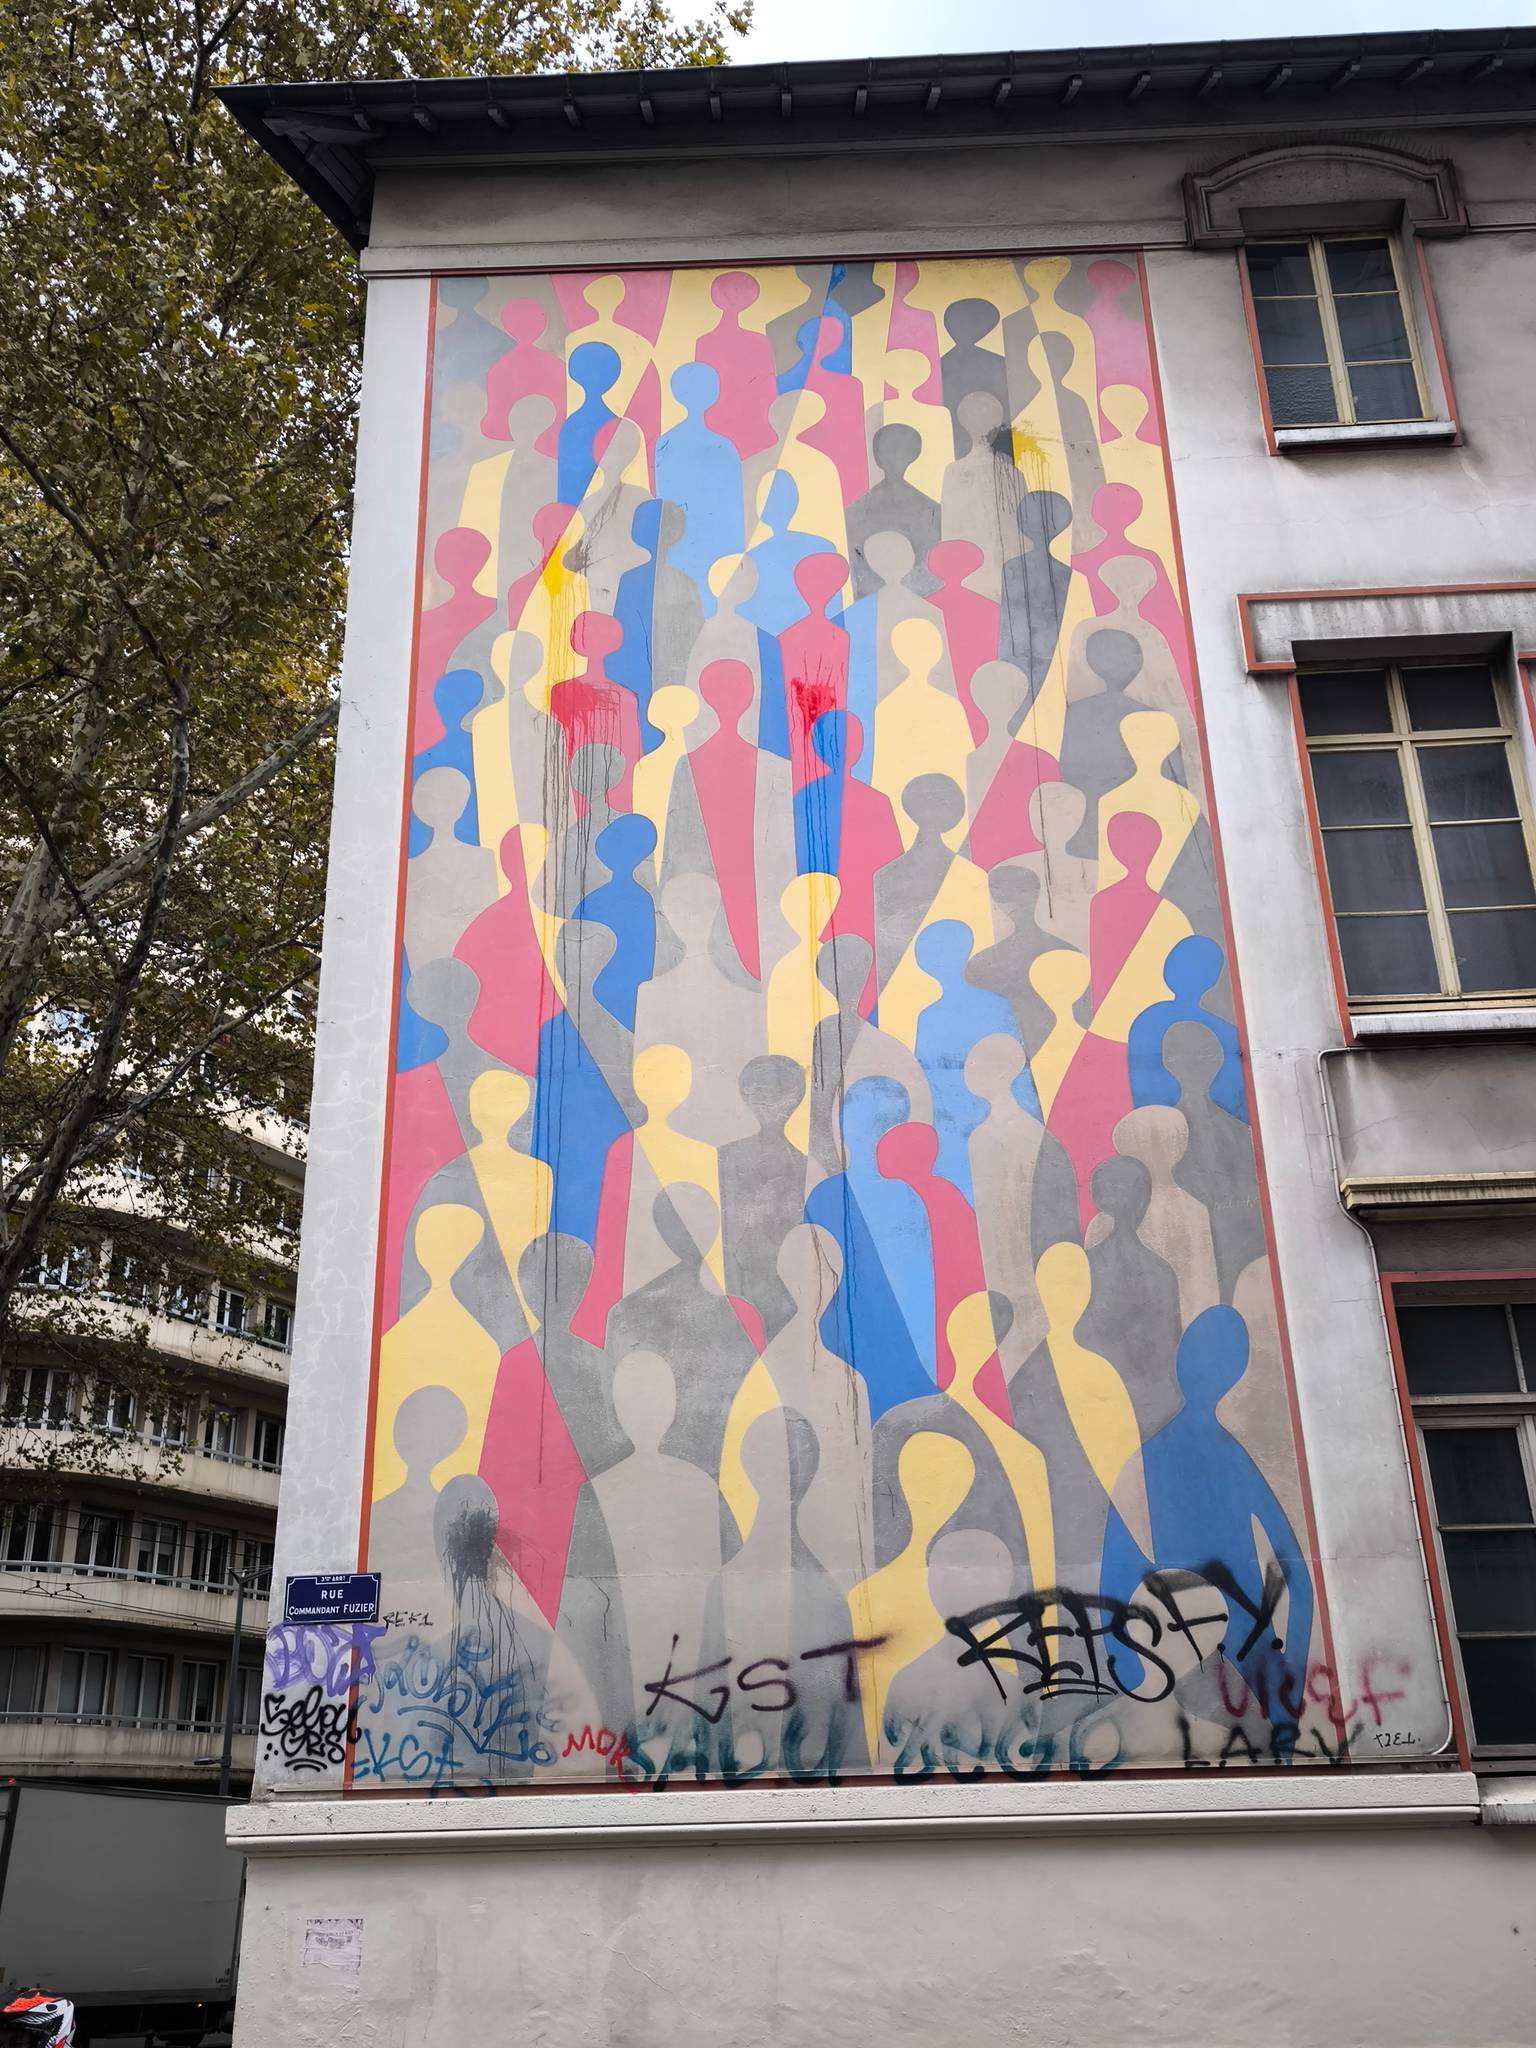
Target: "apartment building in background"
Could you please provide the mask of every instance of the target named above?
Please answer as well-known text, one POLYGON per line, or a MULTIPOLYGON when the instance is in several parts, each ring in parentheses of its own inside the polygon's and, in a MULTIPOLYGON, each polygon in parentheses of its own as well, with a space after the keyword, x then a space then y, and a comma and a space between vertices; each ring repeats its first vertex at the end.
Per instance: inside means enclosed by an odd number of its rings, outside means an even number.
POLYGON ((231 87, 229 108, 360 251, 368 313, 340 751, 280 1572, 378 1573, 346 1625, 270 1617, 253 1799, 229 1823, 248 1856, 242 2039, 371 2030, 399 2044, 525 2028, 552 2042, 934 2041, 1512 2043, 1528 2036, 1536 1809, 1536 579, 1534 30, 1510 29, 559 77, 231 87))
POLYGON ((237 1204, 248 1172, 264 1169, 292 1188, 263 1244, 270 1281, 260 1292, 224 1283, 185 1232, 145 1233, 155 1200, 127 1154, 96 1178, 76 1242, 52 1242, 28 1278, 29 1309, 52 1301, 65 1311, 87 1296, 107 1322, 141 1323, 176 1395, 164 1401, 93 1385, 44 1341, 23 1339, 4 1375, 0 1452, 16 1494, 0 1511, 0 1773, 13 1777, 208 1791, 217 1783, 240 1575, 245 1585, 235 1685, 234 1783, 249 1784, 257 1719, 293 1331, 292 1273, 302 1198, 302 1128, 280 1116, 231 1118, 227 1153, 208 1169, 237 1204), (62 1473, 31 1484, 22 1450, 51 1442, 63 1447, 62 1473))

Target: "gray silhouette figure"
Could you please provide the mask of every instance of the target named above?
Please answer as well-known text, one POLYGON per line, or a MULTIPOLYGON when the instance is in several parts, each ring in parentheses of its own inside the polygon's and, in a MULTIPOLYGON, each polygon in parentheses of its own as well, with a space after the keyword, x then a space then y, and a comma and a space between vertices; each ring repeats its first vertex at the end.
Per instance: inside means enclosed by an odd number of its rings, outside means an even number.
POLYGON ((1141 649, 1131 635, 1112 630, 1100 630, 1088 635, 1083 647, 1088 663, 1104 683, 1103 691, 1067 703, 1060 764, 1062 779, 1078 788, 1086 799, 1083 821, 1067 850, 1083 858, 1095 858, 1099 850, 1098 808, 1103 796, 1133 775, 1135 764, 1121 738, 1121 720, 1141 707, 1125 694, 1142 669, 1141 649))
POLYGON ((610 1371, 604 1349, 571 1330, 590 1283, 593 1260, 590 1247, 581 1240, 559 1232, 534 1238, 518 1261, 518 1282, 539 1322, 537 1341, 546 1378, 588 1475, 603 1471, 623 1453, 623 1440, 614 1418, 609 1387, 610 1371))
POLYGON ((1044 952, 1058 949, 1058 941, 1038 924, 1036 915, 1041 886, 1039 874, 1018 862, 1001 862, 988 876, 989 895, 1003 926, 1003 935, 972 956, 964 971, 967 982, 1005 998, 1014 1014, 1024 1046, 1029 1055, 1039 1051, 1054 1024, 1053 1014, 1029 981, 1031 964, 1044 952))
POLYGON ((1131 1396, 1143 1439, 1162 1426, 1181 1405, 1174 1364, 1181 1327, 1178 1280, 1171 1267, 1141 1241, 1137 1233, 1150 1205, 1152 1177, 1141 1161, 1118 1156, 1101 1162, 1093 1171, 1090 1185, 1093 1202, 1111 1227, 1087 1252, 1093 1287, 1089 1306, 1078 1326, 1078 1340, 1114 1363, 1131 1396))
POLYGON ((467 1145, 474 1141, 474 1126, 468 1110, 468 1092, 479 1073, 503 1064, 472 1042, 467 1033, 467 1023, 479 1000, 480 979, 467 964, 451 957, 431 957, 412 969, 407 992, 411 1006, 424 1021, 439 1026, 449 1041, 436 1063, 467 1145))
POLYGON ((381 1569, 387 1566, 392 1587, 430 1586, 437 1576, 433 1529, 437 1492, 430 1479, 433 1469, 460 1448, 469 1422, 462 1401, 449 1388, 434 1385, 417 1388, 399 1405, 391 1432, 394 1447, 406 1469, 406 1478, 399 1487, 373 1504, 368 1521, 369 1556, 378 1558, 381 1569))
POLYGON ((1175 1182, 1204 1204, 1209 1214, 1222 1302, 1229 1302, 1242 1268, 1265 1252, 1265 1239, 1249 1125, 1212 1103, 1208 1092, 1224 1055, 1211 1033, 1197 1023, 1181 1022, 1172 1027, 1164 1038, 1164 1064, 1180 1088, 1179 1106, 1189 1126, 1189 1145, 1174 1171, 1175 1182))
POLYGON ((939 581, 926 566, 928 551, 940 538, 940 506, 907 480, 906 472, 922 451, 921 437, 905 423, 879 427, 872 439, 872 457, 882 479, 847 509, 846 522, 852 578, 856 598, 875 588, 875 579, 865 559, 864 547, 869 535, 888 530, 902 533, 911 544, 916 565, 909 579, 910 587, 924 595, 939 587, 939 581))
POLYGON ((1049 669, 1058 639, 1072 575, 1071 563, 1057 560, 1050 547, 1071 524, 1072 508, 1067 498, 1048 490, 1026 492, 1018 503, 1017 521, 1025 550, 1004 563, 1002 610, 999 635, 999 654, 1024 666, 1038 690, 1049 669))
POLYGON ((606 742, 588 742, 573 751, 566 774, 568 797, 557 782, 554 793, 563 800, 554 806, 550 820, 550 853, 538 882, 544 906, 559 916, 569 917, 584 896, 611 878, 609 869, 595 852, 596 840, 619 813, 612 801, 612 792, 627 771, 622 749, 606 742))
POLYGON ((1077 352, 1070 336, 1055 329, 1041 335, 1041 346, 1049 368, 1072 489, 1072 497, 1080 519, 1089 512, 1094 493, 1105 481, 1096 422, 1088 405, 1065 380, 1072 368, 1077 352))
POLYGON ((819 1023, 813 1038, 811 1073, 812 1105, 810 1131, 810 1155, 827 1174, 840 1172, 846 1164, 841 1135, 841 1104, 847 1090, 865 1076, 879 1074, 898 1081, 907 1090, 912 1116, 923 1120, 931 1111, 927 1078, 909 1048, 859 1015, 858 1004, 866 987, 872 955, 866 939, 845 932, 823 946, 817 956, 817 977, 836 999, 837 1011, 819 1023))
POLYGON ((724 1265, 727 1290, 758 1309, 768 1343, 794 1316, 794 1300, 777 1271, 777 1253, 789 1231, 799 1225, 805 1197, 806 1157, 785 1137, 784 1126, 805 1095, 805 1078, 798 1062, 784 1055, 759 1055, 744 1066, 738 1083, 742 1101, 757 1123, 757 1133, 726 1143, 719 1152, 724 1265))
POLYGON ((952 779, 936 773, 914 778, 902 791, 902 808, 917 830, 912 843, 904 853, 877 871, 874 880, 877 974, 881 987, 889 980, 923 923, 955 856, 942 837, 966 814, 963 794, 952 779))
POLYGON ((1007 366, 1002 355, 978 344, 998 327, 999 315, 996 306, 980 298, 957 301, 946 309, 942 319, 952 344, 940 356, 940 377, 944 404, 952 414, 955 456, 962 459, 970 450, 973 438, 960 416, 961 401, 974 394, 984 394, 994 399, 1006 419, 1009 409, 1007 366))

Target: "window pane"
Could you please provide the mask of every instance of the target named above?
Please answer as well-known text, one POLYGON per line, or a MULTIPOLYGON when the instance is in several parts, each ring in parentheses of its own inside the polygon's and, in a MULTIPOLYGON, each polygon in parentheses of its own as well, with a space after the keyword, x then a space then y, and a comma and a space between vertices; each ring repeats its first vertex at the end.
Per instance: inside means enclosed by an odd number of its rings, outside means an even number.
POLYGON ((1518 1638, 1501 1641, 1465 1641, 1460 1647, 1476 1742, 1480 1744, 1513 1745, 1536 1741, 1536 1640, 1518 1638))
POLYGON ((1455 912, 1449 917, 1453 949, 1463 990, 1469 993, 1536 989, 1536 910, 1496 910, 1455 912))
POLYGON ((1396 291, 1396 279, 1387 240, 1330 240, 1324 247, 1330 286, 1335 293, 1396 291))
POLYGON ((1531 1511, 1515 1428, 1432 1429, 1423 1432, 1437 1515, 1440 1524, 1530 1523, 1531 1511))
POLYGON ((1536 1530, 1446 1534, 1443 1541, 1457 1630, 1479 1633, 1536 1628, 1536 1530))
POLYGON ((1408 813, 1398 753, 1394 750, 1369 750, 1311 754, 1311 765, 1320 818, 1326 825, 1408 823, 1408 813))
POLYGON ((1382 672, 1343 672, 1331 674, 1313 674, 1301 678, 1299 684, 1304 729, 1311 736, 1366 734, 1391 731, 1391 718, 1387 700, 1385 676, 1382 672))
POLYGON ((1494 726, 1500 722, 1492 679, 1485 665, 1449 666, 1404 671, 1402 681, 1412 727, 1419 731, 1494 726))
POLYGON ((1276 298, 1256 301, 1255 310, 1263 360, 1266 365, 1327 365, 1327 352, 1319 307, 1314 298, 1276 298))
POLYGON ((1335 299, 1335 310, 1346 359, 1352 363, 1385 359, 1408 359, 1409 351, 1400 304, 1394 293, 1382 293, 1377 295, 1335 299))
MULTIPOLYGON (((1424 899, 1411 829, 1402 828, 1335 830, 1324 833, 1328 877, 1335 907, 1338 911, 1397 910, 1423 908, 1424 899)), ((1456 827, 1458 831, 1487 829, 1456 827)))
POLYGON ((1279 294, 1314 293, 1315 285, 1306 243, 1286 244, 1253 245, 1246 250, 1246 257, 1251 289, 1256 297, 1279 294))
POLYGON ((1338 408, 1330 373, 1326 367, 1289 368, 1266 366, 1266 381, 1273 421, 1277 427, 1338 424, 1338 408))
POLYGON ((1536 1391, 1536 1303, 1513 1304, 1512 1312, 1517 1342, 1520 1350, 1525 1386, 1536 1391))
POLYGON ((1358 998, 1432 994, 1442 991, 1427 916, 1400 915, 1372 916, 1339 915, 1336 922, 1348 994, 1358 998))
POLYGON ((1411 363, 1405 361, 1396 363, 1351 364, 1349 378, 1357 419, 1363 422, 1417 419, 1424 416, 1411 363))
POLYGON ((1453 746, 1429 746, 1418 750, 1418 761, 1429 815, 1434 821, 1518 817, 1506 748, 1500 741, 1453 746))
POLYGON ((1500 906, 1536 902, 1528 853, 1522 827, 1517 823, 1441 825, 1432 830, 1436 858, 1447 907, 1500 906))
POLYGON ((1418 1397, 1519 1391, 1519 1385, 1507 1317, 1501 1304, 1480 1303, 1402 1307, 1398 1312, 1398 1329, 1410 1395, 1418 1397))

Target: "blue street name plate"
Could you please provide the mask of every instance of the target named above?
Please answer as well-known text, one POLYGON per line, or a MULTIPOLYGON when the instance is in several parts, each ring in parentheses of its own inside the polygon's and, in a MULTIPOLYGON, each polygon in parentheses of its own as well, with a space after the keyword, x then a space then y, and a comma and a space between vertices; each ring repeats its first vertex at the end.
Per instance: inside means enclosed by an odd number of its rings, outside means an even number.
POLYGON ((284 1621, 289 1623, 376 1622, 380 1597, 380 1574, 374 1573, 289 1575, 285 1580, 284 1621))

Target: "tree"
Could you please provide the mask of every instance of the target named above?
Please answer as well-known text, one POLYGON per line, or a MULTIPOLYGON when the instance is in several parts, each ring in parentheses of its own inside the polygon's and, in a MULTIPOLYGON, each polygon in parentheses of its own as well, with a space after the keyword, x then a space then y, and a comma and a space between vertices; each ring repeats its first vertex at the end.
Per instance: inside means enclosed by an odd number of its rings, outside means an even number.
MULTIPOLYGON (((701 23, 680 23, 651 0, 0 0, 0 443, 0 1339, 7 1358, 63 1353, 88 1379, 137 1383, 144 1398, 172 1398, 139 1310, 180 1245, 222 1276, 260 1279, 284 1191, 258 1146, 230 1175, 231 1127, 296 1107, 304 1091, 320 921, 361 317, 351 252, 222 111, 212 91, 224 79, 433 75, 717 61, 749 9, 715 0, 701 23), (67 1269, 76 1279, 42 1297, 24 1283, 67 1269)), ((88 1461, 95 1424, 88 1410, 65 1446, 23 1455, 88 1461)))

